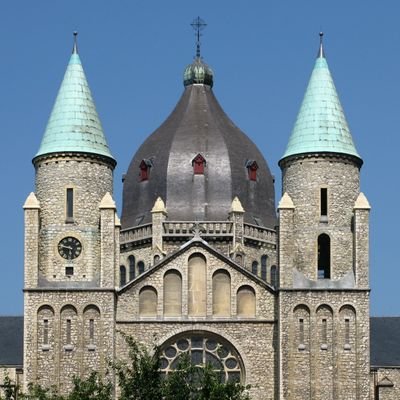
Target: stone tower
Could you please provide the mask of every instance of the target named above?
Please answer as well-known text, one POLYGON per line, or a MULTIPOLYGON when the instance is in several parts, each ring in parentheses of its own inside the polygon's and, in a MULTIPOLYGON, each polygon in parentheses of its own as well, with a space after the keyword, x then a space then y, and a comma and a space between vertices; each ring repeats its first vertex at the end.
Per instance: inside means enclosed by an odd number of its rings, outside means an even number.
POLYGON ((279 206, 279 256, 280 278, 279 313, 280 327, 280 399, 369 399, 369 293, 368 262, 368 231, 369 203, 360 190, 359 173, 362 161, 356 150, 325 58, 321 35, 321 42, 316 63, 285 153, 279 164, 282 170, 282 186, 283 196, 279 206))
POLYGON ((113 189, 113 170, 116 163, 109 150, 82 66, 77 49, 75 33, 75 42, 69 63, 39 149, 33 160, 36 176, 35 193, 30 194, 24 206, 25 214, 25 260, 24 351, 25 383, 38 382, 46 386, 57 385, 63 392, 70 383, 73 375, 81 375, 92 368, 103 371, 107 361, 106 356, 112 356, 114 347, 114 273, 119 257, 119 224, 111 194, 113 189))

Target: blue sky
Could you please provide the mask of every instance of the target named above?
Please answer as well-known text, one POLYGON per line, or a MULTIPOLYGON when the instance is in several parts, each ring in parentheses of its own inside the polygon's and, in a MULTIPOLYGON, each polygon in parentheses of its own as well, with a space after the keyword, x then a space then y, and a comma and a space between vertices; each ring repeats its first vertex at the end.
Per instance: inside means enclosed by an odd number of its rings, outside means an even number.
POLYGON ((326 55, 358 150, 365 162, 362 171, 362 188, 373 207, 371 218, 371 314, 376 315, 400 315, 399 289, 400 265, 397 256, 397 232, 400 226, 399 198, 400 100, 400 25, 398 21, 400 6, 398 1, 341 0, 333 1, 265 1, 204 0, 200 2, 152 0, 123 1, 81 0, 1 0, 0 5, 0 36, 1 54, 0 71, 1 173, 0 286, 0 315, 23 314, 23 204, 29 192, 34 191, 34 171, 31 160, 37 150, 70 55, 73 30, 79 30, 79 50, 111 150, 118 161, 115 177, 115 197, 121 210, 122 176, 138 146, 167 117, 182 93, 182 74, 184 67, 192 61, 195 47, 191 21, 199 15, 208 23, 202 39, 202 54, 215 73, 214 92, 229 116, 260 148, 277 179, 277 199, 280 195, 280 172, 277 163, 284 151, 312 69, 318 46, 318 31, 324 30, 326 55))

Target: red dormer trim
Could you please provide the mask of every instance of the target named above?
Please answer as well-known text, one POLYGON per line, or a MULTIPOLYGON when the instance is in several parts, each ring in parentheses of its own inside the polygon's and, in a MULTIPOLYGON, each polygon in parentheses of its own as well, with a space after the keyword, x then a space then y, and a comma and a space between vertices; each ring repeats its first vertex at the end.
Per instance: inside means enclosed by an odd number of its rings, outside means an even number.
POLYGON ((249 160, 246 162, 246 166, 248 171, 248 176, 249 180, 254 181, 258 180, 257 179, 257 171, 259 167, 258 166, 257 162, 254 160, 249 160))
POLYGON ((193 171, 195 175, 204 175, 204 170, 206 163, 206 161, 204 157, 199 153, 192 161, 193 171))
POLYGON ((145 181, 149 180, 150 174, 150 169, 152 166, 151 160, 143 159, 140 164, 139 167, 140 168, 139 179, 141 181, 145 181))

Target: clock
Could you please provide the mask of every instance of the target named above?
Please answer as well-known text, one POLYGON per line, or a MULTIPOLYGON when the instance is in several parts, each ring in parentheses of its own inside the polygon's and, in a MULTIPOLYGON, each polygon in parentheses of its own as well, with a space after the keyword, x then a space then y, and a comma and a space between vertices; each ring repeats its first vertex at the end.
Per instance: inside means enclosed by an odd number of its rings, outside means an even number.
POLYGON ((78 257, 81 253, 82 249, 82 245, 80 241, 74 237, 69 236, 69 237, 62 238, 58 244, 58 251, 61 257, 67 260, 72 260, 78 257))

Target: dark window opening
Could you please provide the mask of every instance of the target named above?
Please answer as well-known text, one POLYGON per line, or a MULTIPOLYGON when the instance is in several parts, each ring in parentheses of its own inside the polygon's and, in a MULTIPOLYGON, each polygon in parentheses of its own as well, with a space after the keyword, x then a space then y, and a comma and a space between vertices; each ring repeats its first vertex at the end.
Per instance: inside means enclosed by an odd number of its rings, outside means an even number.
POLYGON ((327 319, 322 319, 322 336, 321 334, 322 340, 322 344, 326 344, 327 342, 327 319))
POLYGON ((329 236, 325 234, 321 234, 318 238, 318 279, 330 279, 330 240, 329 236))
POLYGON ((320 193, 320 213, 321 217, 326 217, 328 214, 328 205, 327 192, 327 188, 321 188, 320 193))
POLYGON ((74 268, 72 267, 67 267, 66 266, 65 271, 66 276, 73 276, 74 274, 74 268))
POLYGON ((159 262, 160 258, 160 256, 159 255, 155 255, 154 258, 154 264, 157 264, 159 262))
POLYGON ((94 338, 94 319, 90 319, 89 322, 89 338, 91 343, 93 342, 94 338))
POLYGON ((252 272, 254 275, 258 275, 258 262, 256 261, 255 260, 252 264, 252 272))
POLYGON ((263 255, 261 258, 261 279, 265 280, 266 282, 267 278, 267 265, 268 257, 267 255, 263 255))
POLYGON ((140 168, 139 179, 141 181, 145 181, 149 180, 150 176, 150 170, 153 165, 151 160, 147 159, 143 159, 140 164, 139 167, 140 168))
POLYGON ((67 319, 66 322, 66 344, 69 345, 71 344, 71 328, 72 322, 71 324, 71 319, 67 319))
POLYGON ((135 279, 135 257, 132 255, 128 257, 129 263, 129 280, 131 280, 135 279))
POLYGON ((299 319, 299 339, 300 345, 304 345, 304 319, 300 318, 302 319, 299 319))
POLYGON ((200 154, 198 154, 192 161, 193 171, 195 175, 204 175, 204 171, 206 163, 206 161, 204 157, 200 154))
POLYGON ((254 160, 248 160, 246 163, 246 167, 248 171, 248 179, 252 181, 257 181, 257 175, 258 165, 256 161, 254 160))
POLYGON ((120 268, 120 286, 124 286, 126 283, 126 269, 124 265, 121 265, 120 268))
POLYGON ((73 222, 74 212, 74 203, 73 205, 74 199, 73 188, 67 188, 66 191, 66 218, 67 222, 73 222))
POLYGON ((349 345, 350 343, 350 319, 345 318, 345 345, 349 345))
POLYGON ((235 257, 235 259, 236 263, 237 263, 241 265, 243 261, 243 256, 241 254, 237 254, 235 257))
POLYGON ((145 267, 145 266, 143 261, 139 261, 138 264, 138 273, 139 275, 144 273, 145 267))
POLYGON ((270 272, 271 274, 271 285, 275 287, 277 287, 278 283, 278 277, 277 266, 273 265, 270 272))
POLYGON ((44 345, 48 345, 49 343, 49 322, 46 318, 44 321, 43 319, 43 343, 44 345))

